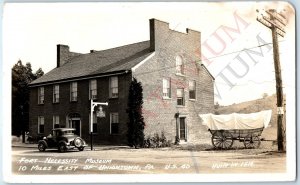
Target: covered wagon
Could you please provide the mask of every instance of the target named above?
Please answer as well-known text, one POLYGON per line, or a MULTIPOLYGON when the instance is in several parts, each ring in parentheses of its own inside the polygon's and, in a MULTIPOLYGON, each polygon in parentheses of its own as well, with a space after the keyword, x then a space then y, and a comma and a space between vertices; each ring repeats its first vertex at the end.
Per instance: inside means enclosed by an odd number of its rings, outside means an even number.
POLYGON ((211 140, 214 147, 220 149, 228 149, 232 147, 234 140, 238 140, 244 143, 245 148, 259 148, 261 141, 260 137, 262 132, 264 128, 268 127, 269 123, 271 119, 272 111, 270 110, 266 110, 264 111, 247 114, 243 114, 235 113, 223 115, 205 114, 199 114, 203 121, 202 125, 206 125, 209 129, 208 129, 212 135, 211 140))

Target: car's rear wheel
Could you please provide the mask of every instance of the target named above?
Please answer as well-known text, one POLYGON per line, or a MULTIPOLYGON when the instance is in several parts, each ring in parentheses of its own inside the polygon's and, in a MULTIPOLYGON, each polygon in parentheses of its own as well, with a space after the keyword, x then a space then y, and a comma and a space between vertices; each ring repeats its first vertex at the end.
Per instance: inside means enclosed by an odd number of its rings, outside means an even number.
POLYGON ((47 146, 43 143, 39 143, 38 146, 39 151, 41 152, 45 151, 46 147, 47 146))
POLYGON ((66 152, 67 148, 65 143, 64 142, 60 142, 62 143, 59 143, 58 148, 59 152, 63 152, 61 153, 66 152))
POLYGON ((78 149, 79 151, 83 151, 84 149, 84 147, 79 147, 78 149))

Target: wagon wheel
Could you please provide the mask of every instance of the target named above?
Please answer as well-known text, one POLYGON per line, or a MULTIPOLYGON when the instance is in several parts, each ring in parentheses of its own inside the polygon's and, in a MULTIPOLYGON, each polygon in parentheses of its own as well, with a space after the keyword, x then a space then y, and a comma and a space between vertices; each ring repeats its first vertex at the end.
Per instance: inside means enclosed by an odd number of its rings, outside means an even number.
POLYGON ((244 144, 245 148, 259 148, 261 141, 260 142, 260 137, 258 136, 253 136, 251 134, 247 135, 244 139, 244 144))
POLYGON ((220 149, 227 149, 231 148, 231 147, 233 144, 233 137, 231 133, 224 131, 215 131, 217 132, 213 133, 212 137, 211 140, 212 138, 212 143, 215 148, 220 149))

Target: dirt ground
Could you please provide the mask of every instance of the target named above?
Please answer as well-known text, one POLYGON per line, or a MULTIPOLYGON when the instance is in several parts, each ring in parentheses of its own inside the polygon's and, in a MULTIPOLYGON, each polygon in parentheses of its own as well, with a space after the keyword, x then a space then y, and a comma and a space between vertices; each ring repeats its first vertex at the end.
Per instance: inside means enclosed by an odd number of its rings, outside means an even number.
POLYGON ((44 152, 39 152, 36 148, 12 147, 13 156, 12 167, 14 174, 162 174, 185 173, 193 174, 202 173, 278 173, 286 172, 286 157, 285 153, 280 153, 276 152, 276 146, 271 142, 262 142, 260 149, 244 149, 242 144, 237 142, 231 150, 214 150, 210 144, 202 144, 173 146, 169 148, 139 149, 135 149, 124 146, 103 146, 95 147, 96 150, 92 151, 87 147, 82 153, 76 150, 72 150, 65 153, 58 153, 57 150, 47 150, 44 152))

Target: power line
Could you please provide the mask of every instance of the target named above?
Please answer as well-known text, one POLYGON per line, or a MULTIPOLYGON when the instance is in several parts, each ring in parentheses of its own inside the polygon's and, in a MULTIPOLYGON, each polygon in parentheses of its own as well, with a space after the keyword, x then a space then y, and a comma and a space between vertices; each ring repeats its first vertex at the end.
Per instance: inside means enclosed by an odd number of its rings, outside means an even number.
MULTIPOLYGON (((227 53, 213 57, 208 58, 205 60, 204 61, 211 59, 217 58, 228 55, 241 52, 248 50, 253 49, 260 47, 262 47, 267 45, 274 44, 272 42, 270 43, 268 43, 252 47, 248 48, 245 48, 241 50, 228 53, 227 53)), ((282 40, 278 42, 283 42, 287 40, 282 40)))
MULTIPOLYGON (((213 59, 226 56, 229 55, 241 52, 252 49, 261 47, 272 44, 274 43, 267 43, 265 44, 259 45, 252 47, 248 48, 244 48, 244 49, 228 53, 227 53, 213 57, 207 58, 205 60, 201 60, 201 61, 205 61, 211 59, 213 59)), ((176 67, 176 65, 174 66, 166 67, 155 70, 144 72, 134 74, 137 75, 135 76, 146 74, 157 72, 164 70, 171 69, 176 67)), ((197 62, 195 61, 191 61, 193 62, 188 62, 184 64, 186 65, 190 64, 194 64, 197 62)), ((281 40, 283 41, 278 41, 280 42, 287 41, 285 40, 281 40)))

